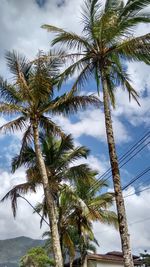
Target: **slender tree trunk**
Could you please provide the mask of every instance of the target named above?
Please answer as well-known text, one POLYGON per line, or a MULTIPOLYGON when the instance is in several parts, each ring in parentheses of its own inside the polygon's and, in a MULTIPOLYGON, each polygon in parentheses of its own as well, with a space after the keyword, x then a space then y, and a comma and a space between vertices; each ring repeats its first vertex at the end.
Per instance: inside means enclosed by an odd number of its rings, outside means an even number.
POLYGON ((34 142, 37 160, 39 165, 39 170, 41 174, 43 184, 44 194, 45 194, 46 202, 48 210, 49 221, 51 230, 52 238, 53 250, 55 261, 56 267, 63 267, 63 262, 61 249, 60 244, 59 234, 58 231, 57 218, 55 210, 55 205, 54 200, 49 188, 49 185, 47 173, 40 146, 39 141, 39 137, 38 124, 34 122, 33 126, 34 142))
POLYGON ((134 265, 131 251, 130 242, 130 237, 128 231, 128 227, 126 215, 125 206, 122 191, 120 175, 118 160, 116 150, 114 136, 112 123, 110 107, 108 91, 107 81, 105 77, 105 73, 103 71, 102 73, 103 93, 104 108, 105 120, 107 139, 108 144, 110 161, 111 165, 114 188, 117 210, 118 215, 119 229, 121 240, 123 254, 124 262, 124 266, 127 267, 133 267, 134 265))

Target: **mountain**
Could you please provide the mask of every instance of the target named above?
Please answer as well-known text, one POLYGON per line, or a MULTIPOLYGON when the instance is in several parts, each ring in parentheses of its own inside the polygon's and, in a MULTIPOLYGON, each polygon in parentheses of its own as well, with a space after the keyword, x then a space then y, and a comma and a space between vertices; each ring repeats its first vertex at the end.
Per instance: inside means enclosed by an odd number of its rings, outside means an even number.
POLYGON ((22 237, 18 237, 10 239, 2 240, 0 240, 0 267, 18 267, 20 258, 25 255, 28 250, 33 247, 42 246, 44 245, 45 241, 43 240, 35 240, 27 237, 23 237, 22 235, 22 237))

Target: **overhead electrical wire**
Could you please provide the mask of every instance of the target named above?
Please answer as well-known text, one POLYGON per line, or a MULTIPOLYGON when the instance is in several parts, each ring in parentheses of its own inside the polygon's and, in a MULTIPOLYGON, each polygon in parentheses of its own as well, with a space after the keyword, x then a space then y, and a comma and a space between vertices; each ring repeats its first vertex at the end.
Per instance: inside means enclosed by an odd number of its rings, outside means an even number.
MULTIPOLYGON (((146 144, 145 142, 150 138, 150 131, 149 131, 139 140, 124 154, 119 158, 119 164, 119 168, 121 168, 126 164, 138 154, 149 144, 150 144, 150 142, 149 140, 146 144), (126 158, 127 160, 124 162, 123 162, 126 158), (128 157, 131 155, 131 156, 129 159, 128 157), (142 143, 143 145, 141 148, 142 143), (136 152, 133 154, 131 153, 136 152), (120 163, 121 163, 123 164, 120 165, 120 163)), ((94 182, 92 186, 90 188, 88 193, 90 194, 91 191, 97 189, 99 185, 99 181, 105 177, 106 177, 104 180, 105 181, 106 181, 112 177, 111 170, 111 166, 107 171, 98 178, 96 182, 94 182), (107 178, 106 176, 109 174, 110 174, 107 178)))
MULTIPOLYGON (((144 169, 141 173, 136 176, 123 188, 122 187, 122 191, 124 191, 126 189, 136 181, 140 179, 142 177, 147 173, 150 171, 150 165, 148 168, 144 169)), ((85 217, 87 217, 90 213, 91 212, 88 212, 85 217)), ((98 211, 98 208, 95 208, 94 211, 98 211)), ((116 201, 114 200, 113 200, 114 202, 116 201)), ((125 198, 124 196, 123 198, 125 198)))

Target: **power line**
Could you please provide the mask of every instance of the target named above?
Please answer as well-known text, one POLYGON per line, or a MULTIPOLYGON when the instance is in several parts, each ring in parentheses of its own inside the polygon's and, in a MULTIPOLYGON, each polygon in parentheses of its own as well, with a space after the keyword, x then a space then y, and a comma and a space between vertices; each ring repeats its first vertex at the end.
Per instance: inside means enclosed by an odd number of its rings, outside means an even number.
POLYGON ((145 169, 139 174, 130 181, 127 185, 122 188, 122 192, 123 191, 136 181, 139 179, 148 172, 150 171, 150 165, 149 167, 145 169))
POLYGON ((147 191, 150 189, 150 185, 149 187, 147 187, 141 190, 137 191, 136 191, 133 193, 129 194, 125 196, 124 195, 124 199, 134 195, 138 195, 137 194, 142 192, 147 191))
MULTIPOLYGON (((121 163, 127 158, 128 158, 122 165, 119 166, 119 168, 123 167, 126 164, 139 153, 150 143, 150 141, 145 144, 145 143, 150 136, 150 131, 148 131, 141 139, 136 142, 137 143, 133 145, 125 154, 120 157, 122 158, 119 158, 119 164, 121 163), (134 153, 133 156, 132 154, 135 150, 136 152, 134 153), (140 146, 144 143, 144 144, 141 148, 140 146), (129 158, 127 157, 131 156, 130 155, 132 155, 131 157, 129 158), (139 150, 137 151, 136 150, 139 148, 139 150)), ((92 189, 94 190, 97 189, 99 185, 99 181, 109 174, 111 171, 111 166, 107 171, 98 178, 96 182, 95 181, 89 190, 89 192, 87 194, 89 193, 89 195, 92 189)), ((112 175, 110 175, 103 181, 106 181, 112 177, 112 175)))
MULTIPOLYGON (((150 217, 148 217, 134 222, 129 223, 129 227, 130 226, 141 223, 147 221, 149 221, 150 219, 150 217)), ((109 229, 99 232, 99 234, 106 232, 111 231, 111 229, 109 229)))
POLYGON ((37 210, 36 208, 35 210, 35 208, 26 198, 19 194, 17 194, 17 198, 21 198, 27 202, 32 208, 40 217, 49 227, 50 225, 43 217, 37 210))
POLYGON ((134 222, 129 224, 130 226, 136 224, 143 222, 148 221, 150 220, 150 217, 146 218, 145 218, 141 220, 137 221, 134 222))
MULTIPOLYGON (((147 173, 150 171, 150 165, 148 168, 144 169, 141 173, 136 176, 123 188, 122 187, 122 191, 123 191, 136 181, 142 177, 147 173)), ((94 211, 98 211, 99 208, 95 208, 94 211)), ((87 217, 90 213, 91 212, 88 212, 85 217, 87 217)), ((114 202, 116 201, 114 200, 113 200, 114 202)))

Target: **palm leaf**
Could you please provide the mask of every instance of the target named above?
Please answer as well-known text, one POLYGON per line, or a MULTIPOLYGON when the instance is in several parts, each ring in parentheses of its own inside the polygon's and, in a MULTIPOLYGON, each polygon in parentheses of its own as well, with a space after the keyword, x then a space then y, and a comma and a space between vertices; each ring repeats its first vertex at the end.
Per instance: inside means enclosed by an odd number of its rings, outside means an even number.
MULTIPOLYGON (((150 42, 149 44, 150 38, 150 34, 147 34, 142 36, 134 38, 133 38, 129 40, 125 41, 121 44, 119 45, 115 48, 114 49, 122 58, 127 58, 128 60, 141 61, 147 63, 145 64, 150 64, 150 42)), ((113 48, 111 49, 113 50, 113 48)))
POLYGON ((126 4, 126 5, 122 11, 121 17, 125 18, 132 17, 137 14, 143 9, 149 6, 150 2, 150 0, 128 0, 126 4))
POLYGON ((72 163, 77 160, 84 157, 86 158, 88 156, 89 152, 89 150, 83 146, 82 147, 78 147, 74 149, 72 150, 74 151, 69 151, 71 152, 65 155, 66 154, 64 154, 62 162, 62 165, 61 163, 59 167, 58 165, 58 169, 65 168, 63 167, 68 167, 70 163, 72 163))
POLYGON ((78 183, 78 180, 82 180, 82 184, 81 186, 82 188, 85 183, 85 186, 88 182, 89 186, 93 183, 93 178, 97 173, 90 169, 88 165, 86 164, 82 164, 75 166, 71 167, 65 172, 65 176, 68 180, 72 181, 72 180, 76 182, 74 183, 78 183))
POLYGON ((61 157, 66 153, 71 151, 69 150, 73 150, 74 148, 74 144, 73 139, 71 135, 68 135, 66 136, 62 139, 61 140, 58 144, 57 142, 58 145, 57 146, 56 156, 57 160, 61 159, 61 157))
MULTIPOLYGON (((80 73, 79 74, 72 87, 72 90, 70 91, 74 91, 77 90, 78 86, 80 88, 87 80, 89 74, 91 77, 92 69, 92 64, 87 64, 88 57, 82 57, 72 64, 62 73, 61 72, 60 78, 58 84, 59 89, 65 81, 69 78, 76 74, 76 73, 80 73)), ((73 59, 75 55, 76 58, 76 54, 72 54, 73 59)))
POLYGON ((22 116, 18 118, 7 123, 0 127, 0 131, 2 131, 3 129, 4 133, 10 132, 14 132, 16 130, 21 130, 21 132, 24 128, 25 126, 26 128, 26 118, 22 116))
POLYGON ((65 135, 61 128, 54 122, 50 119, 47 117, 43 115, 42 117, 41 115, 40 122, 40 126, 43 131, 48 134, 52 134, 57 135, 63 138, 65 137, 65 135))
POLYGON ((64 30, 58 27, 51 25, 45 24, 41 26, 41 28, 45 29, 49 32, 60 33, 66 32, 64 30))
POLYGON ((22 153, 19 153, 19 155, 16 155, 12 160, 12 172, 14 173, 16 170, 17 169, 23 165, 26 167, 30 168, 34 166, 35 166, 36 162, 36 159, 35 152, 32 147, 28 146, 24 146, 24 150, 23 148, 22 153))
POLYGON ((15 104, 21 101, 22 100, 19 94, 16 90, 14 86, 9 84, 8 83, 8 82, 1 77, 0 78, 0 98, 1 96, 2 100, 7 101, 11 104, 15 104))
POLYGON ((12 74, 13 73, 18 78, 20 77, 20 73, 23 73, 25 77, 27 77, 31 67, 31 65, 27 59, 23 56, 14 51, 13 52, 9 52, 9 50, 6 54, 6 56, 7 64, 12 74))
POLYGON ((59 44, 64 45, 69 49, 75 50, 76 48, 78 51, 82 51, 84 49, 90 49, 91 47, 87 39, 78 35, 74 33, 67 32, 63 32, 65 33, 62 33, 58 35, 53 39, 52 43, 53 47, 55 44, 61 43, 59 44))
POLYGON ((62 113, 66 115, 72 113, 78 113, 76 112, 80 109, 84 109, 88 107, 86 106, 92 105, 90 106, 100 107, 100 103, 101 103, 99 99, 93 95, 85 96, 78 96, 74 95, 70 96, 69 92, 68 94, 66 94, 57 101, 53 105, 52 109, 53 113, 59 114, 63 114, 62 113))
POLYGON ((20 106, 16 104, 7 103, 3 102, 0 102, 0 113, 6 115, 15 115, 19 113, 24 112, 25 114, 25 110, 20 106))
POLYGON ((29 167, 29 165, 31 164, 31 160, 33 165, 34 163, 34 161, 33 160, 35 156, 35 154, 33 150, 29 145, 31 143, 32 139, 32 137, 31 126, 29 126, 25 132, 22 139, 22 144, 19 155, 15 156, 12 160, 12 173, 13 173, 20 167, 24 164, 24 165, 29 167))
POLYGON ((32 192, 36 192, 35 189, 35 185, 33 183, 25 182, 27 183, 20 184, 16 186, 7 193, 1 200, 1 202, 3 202, 7 199, 10 198, 11 200, 12 209, 14 217, 16 217, 17 206, 17 202, 19 194, 23 194, 23 195, 30 191, 32 192))
POLYGON ((89 40, 93 40, 91 39, 96 36, 94 34, 95 25, 95 21, 101 20, 100 19, 102 15, 101 6, 102 8, 101 2, 98 0, 88 0, 86 1, 85 1, 83 6, 82 9, 82 14, 81 12, 82 17, 82 21, 84 25, 83 31, 89 38, 89 40))

